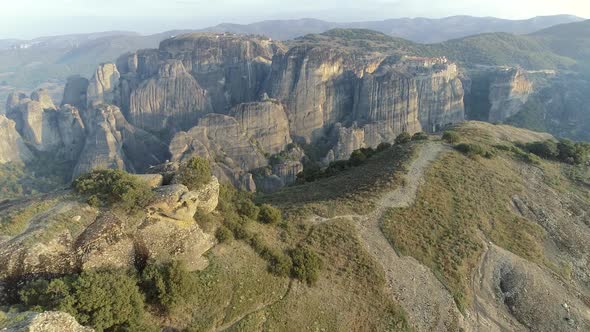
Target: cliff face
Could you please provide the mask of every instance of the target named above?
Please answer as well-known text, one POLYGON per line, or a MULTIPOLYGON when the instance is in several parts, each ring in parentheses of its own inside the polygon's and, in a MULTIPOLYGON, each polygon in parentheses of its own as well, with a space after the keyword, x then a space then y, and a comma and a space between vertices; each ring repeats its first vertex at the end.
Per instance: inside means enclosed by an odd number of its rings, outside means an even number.
POLYGON ((16 124, 11 120, 0 114, 0 164, 11 162, 24 162, 29 161, 34 157, 27 147, 16 129, 16 124))
MULTIPOLYGON (((423 58, 395 55, 340 43, 331 44, 327 36, 322 43, 297 43, 290 49, 263 37, 200 33, 180 36, 163 41, 158 50, 144 50, 121 56, 115 63, 102 64, 89 81, 79 77, 70 78, 64 94, 64 106, 58 111, 41 92, 30 97, 14 94, 8 101, 16 126, 24 139, 42 151, 59 151, 77 163, 74 176, 99 166, 139 171, 168 159, 179 162, 196 154, 214 160, 215 175, 245 188, 254 188, 255 169, 268 166, 268 157, 283 152, 292 141, 308 143, 329 142, 332 151, 324 159, 328 161, 348 158, 355 149, 375 146, 384 141, 391 142, 402 132, 435 131, 464 119, 463 90, 456 65, 443 58, 423 58), (81 109, 79 119, 74 113, 81 109), (155 133, 161 140, 147 132, 155 133)), ((292 164, 270 169, 272 187, 294 181, 293 173, 303 166, 292 164)), ((499 81, 494 87, 495 95, 515 96, 517 91, 526 91, 526 86, 517 83, 507 93, 499 81)))
POLYGON ((524 70, 517 68, 491 68, 481 71, 472 71, 467 73, 464 83, 468 92, 465 97, 466 107, 466 112, 469 119, 479 120, 493 122, 502 122, 521 111, 531 95, 535 92, 533 84, 524 70))
POLYGON ((498 73, 491 83, 489 97, 491 104, 488 121, 493 122, 501 122, 520 111, 522 107, 527 101, 529 97, 533 92, 533 84, 528 78, 525 72, 519 69, 509 69, 498 73))
POLYGON ((276 101, 269 100, 267 101, 241 104, 232 109, 230 115, 235 118, 244 132, 247 136, 254 139, 263 151, 270 154, 274 154, 283 150, 286 146, 292 142, 289 132, 289 122, 283 105, 276 101))
POLYGON ((168 155, 166 145, 152 135, 129 124, 118 107, 111 105, 102 105, 85 112, 85 123, 87 123, 85 144, 73 173, 74 177, 97 168, 111 168, 127 170, 131 172, 138 171, 144 171, 150 166, 164 162, 168 155))
POLYGON ((316 47, 296 46, 287 52, 277 54, 273 60, 272 69, 267 88, 270 96, 279 100, 286 105, 292 136, 310 142, 323 136, 330 126, 340 121, 351 113, 354 101, 353 97, 354 85, 358 73, 364 72, 366 66, 363 62, 357 63, 353 61, 354 56, 341 50, 324 47, 316 47))
POLYGON ((162 42, 158 50, 146 50, 123 56, 117 62, 122 75, 118 93, 119 97, 118 103, 133 124, 141 128, 154 130, 171 129, 187 130, 194 126, 202 115, 212 112, 226 114, 237 104, 258 100, 264 83, 269 72, 272 56, 281 46, 265 38, 251 37, 247 38, 228 34, 193 34, 176 37, 162 42))

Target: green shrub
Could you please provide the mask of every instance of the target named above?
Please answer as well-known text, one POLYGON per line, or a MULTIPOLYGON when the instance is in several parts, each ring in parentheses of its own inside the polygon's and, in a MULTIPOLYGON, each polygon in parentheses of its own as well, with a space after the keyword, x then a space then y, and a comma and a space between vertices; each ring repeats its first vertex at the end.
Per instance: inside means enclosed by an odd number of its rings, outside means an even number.
POLYGON ((488 158, 493 157, 493 155, 487 151, 484 147, 478 144, 469 143, 463 143, 455 146, 455 149, 464 154, 471 157, 477 156, 477 155, 488 158))
POLYGON ((292 275, 296 278, 311 285, 315 284, 317 280, 322 266, 322 262, 319 256, 309 249, 305 247, 299 247, 290 251, 290 255, 292 262, 293 266, 292 271, 292 275))
POLYGON ((129 174, 121 170, 109 170, 96 170, 78 177, 72 184, 73 188, 77 193, 88 196, 87 201, 90 205, 99 206, 99 205, 118 206, 127 211, 134 211, 143 208, 148 205, 154 195, 148 185, 138 180, 129 174))
POLYGON ((445 131, 442 136, 442 139, 446 142, 450 144, 454 144, 458 143, 461 139, 460 135, 457 132, 453 131, 445 131))
POLYGON ((232 231, 225 226, 222 225, 216 230, 215 235, 219 243, 223 243, 232 239, 233 238, 233 234, 232 231))
POLYGON ((359 166, 360 165, 366 161, 367 157, 361 150, 357 150, 353 151, 349 159, 351 165, 355 166, 359 166))
POLYGON ((412 137, 410 134, 406 132, 402 132, 401 134, 397 136, 395 140, 395 144, 403 144, 407 143, 411 141, 412 137))
POLYGON ((211 181, 211 170, 208 160, 198 157, 194 157, 187 162, 182 164, 179 169, 176 175, 175 182, 185 185, 189 190, 198 190, 204 185, 211 181))
POLYGON ((120 271, 102 271, 100 272, 84 272, 77 276, 55 279, 51 281, 41 280, 34 281, 24 286, 19 292, 20 300, 28 309, 45 310, 57 310, 67 312, 73 315, 81 324, 93 327, 96 331, 113 330, 144 330, 143 322, 144 312, 144 299, 137 285, 137 280, 128 274, 120 271))
POLYGON ((542 141, 529 143, 525 145, 525 150, 538 156, 545 159, 556 159, 559 155, 558 144, 550 140, 542 141))
POLYGON ((290 275, 293 265, 291 258, 283 253, 278 253, 272 252, 268 255, 270 256, 268 260, 269 262, 269 272, 281 277, 287 277, 290 275))
POLYGON ((257 220, 258 218, 259 213, 260 209, 253 203, 251 199, 245 198, 238 200, 237 205, 238 213, 242 216, 246 217, 252 220, 257 220))
POLYGON ((262 205, 261 205, 259 214, 258 219, 261 223, 268 224, 278 224, 282 219, 282 215, 280 210, 268 204, 264 204, 262 205))
POLYGON ((141 275, 142 279, 142 286, 151 302, 159 304, 168 312, 172 312, 188 303, 196 295, 194 291, 196 287, 196 280, 190 272, 188 271, 183 263, 178 261, 172 261, 171 263, 160 265, 151 264, 146 267, 141 275))
POLYGON ((391 144, 386 142, 383 142, 379 144, 376 149, 378 153, 389 149, 393 146, 391 144))
POLYGON ((429 139, 429 137, 426 133, 422 132, 417 132, 419 133, 415 133, 412 137, 412 141, 424 141, 429 139))
POLYGON ((588 156, 590 152, 590 143, 574 143, 573 141, 565 139, 560 141, 557 145, 558 151, 558 159, 563 162, 571 164, 576 165, 582 164, 588 162, 588 156))

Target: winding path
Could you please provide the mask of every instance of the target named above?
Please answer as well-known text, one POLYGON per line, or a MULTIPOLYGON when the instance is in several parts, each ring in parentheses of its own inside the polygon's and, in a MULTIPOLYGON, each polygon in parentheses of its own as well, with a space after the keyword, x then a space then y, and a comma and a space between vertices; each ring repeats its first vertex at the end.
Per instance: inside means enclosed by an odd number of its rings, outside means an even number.
POLYGON ((367 215, 346 215, 328 219, 316 216, 310 220, 314 222, 325 222, 338 219, 348 219, 354 221, 358 231, 359 237, 368 252, 383 268, 386 278, 386 290, 403 308, 407 314, 410 321, 418 331, 443 331, 452 329, 458 325, 462 325, 462 316, 458 310, 452 297, 444 286, 434 275, 430 269, 424 266, 412 257, 400 257, 395 251, 383 234, 380 227, 380 222, 385 212, 391 208, 403 208, 411 206, 416 198, 419 186, 424 182, 424 174, 430 164, 447 148, 440 143, 430 142, 421 147, 416 158, 410 165, 403 185, 392 191, 385 193, 376 205, 375 210, 367 215))

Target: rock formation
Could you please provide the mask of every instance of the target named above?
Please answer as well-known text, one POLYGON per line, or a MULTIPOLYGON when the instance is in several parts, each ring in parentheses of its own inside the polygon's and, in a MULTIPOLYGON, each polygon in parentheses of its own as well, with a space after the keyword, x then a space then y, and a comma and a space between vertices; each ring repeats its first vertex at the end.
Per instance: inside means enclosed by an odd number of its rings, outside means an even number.
POLYGON ((527 101, 530 95, 534 93, 534 88, 532 83, 528 78, 526 72, 519 68, 501 68, 491 68, 483 70, 476 70, 468 71, 467 76, 463 80, 467 93, 465 97, 466 113, 469 119, 493 122, 502 122, 519 112, 527 101))
POLYGON ((516 68, 512 68, 506 70, 500 71, 491 82, 489 99, 491 104, 488 121, 492 122, 501 122, 520 111, 523 105, 527 102, 528 98, 533 91, 533 86, 532 82, 528 80, 526 73, 520 69, 516 68))
MULTIPOLYGON (((203 232, 193 218, 198 210, 207 215, 217 207, 219 195, 219 181, 214 177, 210 182, 198 191, 190 191, 182 185, 172 185, 154 189, 156 196, 144 215, 130 216, 109 210, 100 210, 62 196, 55 196, 46 202, 47 206, 29 215, 25 214, 24 227, 11 235, 3 234, 0 238, 0 263, 3 267, 0 271, 0 285, 11 278, 30 275, 65 274, 79 272, 79 269, 90 270, 105 268, 132 268, 136 265, 149 259, 159 262, 167 262, 173 259, 180 259, 187 263, 187 267, 192 270, 203 269, 207 264, 207 260, 201 256, 215 244, 214 236, 203 232)), ((36 202, 24 201, 10 208, 0 211, 0 218, 17 215, 36 202)))
POLYGON ((73 76, 68 78, 65 88, 63 97, 62 101, 62 105, 71 105, 79 109, 85 109, 87 105, 87 95, 89 83, 88 79, 78 76, 73 76))
POLYGON ((29 149, 26 146, 16 129, 16 124, 11 120, 0 114, 0 164, 11 162, 26 162, 32 160, 33 156, 29 149))
POLYGON ((157 76, 141 83, 130 95, 130 104, 129 118, 131 122, 139 127, 157 131, 172 128, 189 129, 196 124, 199 117, 211 109, 206 91, 201 88, 197 82, 185 69, 181 61, 177 60, 169 60, 161 65, 157 76))
MULTIPOLYGON (((219 114, 209 114, 201 119, 198 125, 187 132, 180 132, 175 135, 170 145, 170 151, 173 161, 182 161, 195 156, 200 156, 224 165, 230 168, 233 175, 229 177, 236 179, 244 172, 267 165, 267 160, 262 151, 251 138, 247 136, 238 122, 235 118, 219 114)), ((214 168, 217 176, 225 177, 221 169, 214 168)))
POLYGON ((129 124, 117 106, 103 104, 93 109, 86 111, 85 121, 88 125, 85 144, 73 173, 74 177, 97 168, 111 168, 128 170, 132 172, 136 170, 143 171, 151 165, 156 165, 163 162, 167 156, 167 147, 154 136, 129 124))
POLYGON ((3 331, 18 332, 93 332, 94 329, 82 326, 69 314, 63 312, 51 311, 47 311, 45 312, 35 312, 13 313, 8 315, 4 321, 0 322, 0 327, 3 331))
POLYGON ((119 83, 120 75, 115 64, 107 63, 99 66, 91 79, 90 79, 87 90, 87 102, 89 108, 95 107, 101 104, 111 104, 115 101, 116 91, 119 83))
POLYGON ((283 106, 276 101, 267 100, 269 101, 239 104, 232 110, 231 114, 237 121, 246 135, 255 140, 262 150, 267 153, 274 154, 284 150, 285 147, 292 142, 289 132, 289 123, 283 106))

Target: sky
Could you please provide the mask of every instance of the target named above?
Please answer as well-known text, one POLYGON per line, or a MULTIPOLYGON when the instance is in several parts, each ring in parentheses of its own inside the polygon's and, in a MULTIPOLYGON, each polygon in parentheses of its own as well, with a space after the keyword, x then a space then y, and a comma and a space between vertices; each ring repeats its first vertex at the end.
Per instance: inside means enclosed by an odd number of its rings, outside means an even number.
POLYGON ((316 18, 332 21, 361 21, 405 17, 424 17, 437 18, 456 15, 491 16, 513 19, 529 18, 540 15, 568 14, 590 18, 590 0, 0 0, 0 38, 13 38, 28 39, 41 36, 116 30, 126 30, 144 33, 154 33, 174 29, 193 29, 202 28, 224 22, 239 23, 248 23, 269 19, 316 18))

